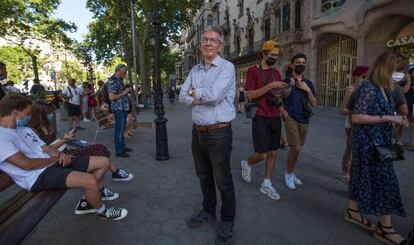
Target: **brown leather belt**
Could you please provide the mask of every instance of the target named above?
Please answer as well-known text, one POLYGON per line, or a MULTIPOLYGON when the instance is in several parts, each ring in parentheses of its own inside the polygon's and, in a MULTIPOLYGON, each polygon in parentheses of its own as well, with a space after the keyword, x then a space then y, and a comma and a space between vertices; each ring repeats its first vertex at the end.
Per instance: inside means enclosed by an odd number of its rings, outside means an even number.
POLYGON ((204 132, 211 131, 216 129, 230 127, 231 125, 231 123, 227 122, 225 123, 221 123, 205 126, 201 126, 194 124, 193 123, 193 128, 198 132, 204 132))

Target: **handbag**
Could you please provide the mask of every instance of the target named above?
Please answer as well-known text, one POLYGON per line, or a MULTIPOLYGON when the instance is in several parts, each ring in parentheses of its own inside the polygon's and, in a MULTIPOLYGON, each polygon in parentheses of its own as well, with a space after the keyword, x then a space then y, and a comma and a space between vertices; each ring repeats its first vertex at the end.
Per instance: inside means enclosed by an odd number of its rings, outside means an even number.
POLYGON ((97 102, 94 96, 90 96, 89 98, 88 96, 88 107, 93 107, 97 106, 97 102))
POLYGON ((251 118, 251 119, 255 118, 257 110, 259 109, 259 104, 256 102, 249 102, 245 104, 245 114, 247 118, 251 118))
POLYGON ((374 143, 374 154, 375 158, 381 162, 392 161, 398 161, 405 160, 405 158, 403 154, 404 152, 401 146, 395 143, 387 144, 382 144, 382 145, 374 143))

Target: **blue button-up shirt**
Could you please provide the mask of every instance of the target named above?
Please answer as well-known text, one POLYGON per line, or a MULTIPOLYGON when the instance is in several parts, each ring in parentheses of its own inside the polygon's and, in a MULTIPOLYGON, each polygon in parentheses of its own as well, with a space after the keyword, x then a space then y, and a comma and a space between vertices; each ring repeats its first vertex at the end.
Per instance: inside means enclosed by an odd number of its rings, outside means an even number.
POLYGON ((213 61, 211 65, 207 68, 201 63, 193 67, 188 76, 185 82, 181 87, 179 100, 192 107, 192 118, 194 124, 201 125, 211 125, 219 123, 232 121, 236 115, 234 102, 236 91, 236 81, 234 64, 222 58, 218 55, 213 61), (201 105, 192 105, 194 98, 187 93, 190 87, 194 88, 196 98, 204 104, 201 105))
MULTIPOLYGON (((125 86, 123 82, 123 79, 119 78, 114 75, 109 78, 109 79, 107 83, 107 88, 108 92, 116 94, 120 94, 124 89, 125 91, 125 86)), ((116 112, 123 111, 127 111, 130 109, 129 106, 129 102, 128 95, 125 95, 115 100, 111 101, 111 110, 116 112)))

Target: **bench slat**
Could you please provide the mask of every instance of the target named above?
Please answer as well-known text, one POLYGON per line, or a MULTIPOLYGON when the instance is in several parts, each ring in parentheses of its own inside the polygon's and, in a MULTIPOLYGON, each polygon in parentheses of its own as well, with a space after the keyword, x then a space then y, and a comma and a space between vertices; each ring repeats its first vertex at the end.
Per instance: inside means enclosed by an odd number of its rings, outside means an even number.
POLYGON ((27 202, 35 195, 38 193, 31 192, 21 189, 12 197, 5 202, 0 205, 0 225, 4 222, 11 216, 21 207, 27 202))
POLYGON ((60 190, 50 190, 46 192, 41 192, 35 195, 23 206, 16 212, 11 216, 4 222, 0 224, 0 244, 17 244, 21 242, 40 221, 60 198, 66 191, 62 189, 60 190))

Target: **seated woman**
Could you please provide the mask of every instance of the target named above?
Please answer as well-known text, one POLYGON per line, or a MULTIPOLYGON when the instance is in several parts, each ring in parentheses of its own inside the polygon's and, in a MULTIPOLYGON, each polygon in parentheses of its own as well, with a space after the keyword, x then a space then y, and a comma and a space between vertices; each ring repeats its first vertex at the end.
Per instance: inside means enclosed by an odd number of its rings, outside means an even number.
MULTIPOLYGON (((53 142, 56 140, 56 134, 51 130, 51 126, 49 121, 51 116, 54 111, 54 106, 43 101, 35 101, 31 106, 31 117, 29 122, 27 126, 33 129, 44 142, 48 144, 55 149, 59 149, 63 145, 70 141, 75 139, 76 135, 73 131, 64 134, 63 139, 59 139, 57 142, 53 142)), ((94 144, 83 148, 71 149, 66 149, 62 152, 75 156, 104 156, 110 158, 110 152, 104 145, 100 144, 94 144)), ((122 169, 116 167, 110 159, 110 169, 112 173, 112 181, 128 181, 134 178, 133 174, 129 173, 122 169)))

